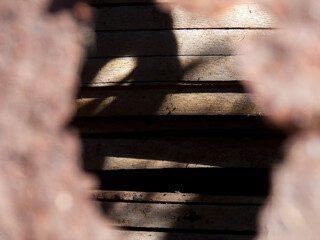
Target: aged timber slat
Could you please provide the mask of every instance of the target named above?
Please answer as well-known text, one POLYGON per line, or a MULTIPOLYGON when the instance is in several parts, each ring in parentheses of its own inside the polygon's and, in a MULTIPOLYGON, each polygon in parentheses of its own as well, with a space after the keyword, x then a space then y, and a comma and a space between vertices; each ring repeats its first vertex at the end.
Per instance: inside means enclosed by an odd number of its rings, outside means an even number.
POLYGON ((193 14, 178 7, 174 8, 171 14, 161 11, 159 7, 155 5, 133 6, 125 6, 98 8, 97 11, 96 30, 100 31, 111 30, 143 30, 166 29, 187 29, 200 28, 204 29, 209 28, 271 28, 275 26, 270 15, 262 7, 257 4, 238 4, 222 14, 214 17, 206 17, 202 15, 193 14))
MULTIPOLYGON (((138 3, 138 4, 142 3, 147 4, 154 3, 154 0, 89 0, 87 1, 91 4, 134 4, 138 3)), ((238 0, 239 3, 252 3, 257 2, 257 0, 238 0)), ((170 0, 157 0, 158 3, 166 3, 171 2, 170 0)))
POLYGON ((95 53, 91 53, 89 57, 110 57, 133 56, 165 56, 188 55, 204 55, 208 56, 213 55, 227 55, 234 54, 236 49, 244 39, 256 36, 270 35, 273 30, 242 29, 238 30, 231 29, 227 30, 217 29, 196 29, 192 30, 181 30, 145 31, 131 31, 109 32, 97 32, 97 44, 95 53))
POLYGON ((136 133, 139 134, 158 133, 183 134, 187 132, 209 133, 216 133, 248 134, 252 133, 261 134, 274 134, 283 138, 284 134, 277 129, 266 122, 264 117, 251 117, 241 116, 237 117, 233 116, 232 117, 216 116, 169 116, 149 116, 151 117, 142 116, 140 117, 105 117, 76 118, 72 124, 74 126, 79 130, 81 134, 132 134, 136 133))
POLYGON ((188 229, 224 231, 255 231, 256 227, 256 218, 260 207, 255 205, 238 206, 236 205, 196 205, 174 204, 139 203, 107 202, 101 202, 102 207, 103 209, 110 219, 114 221, 116 226, 123 227, 151 228, 164 229, 188 229))
POLYGON ((154 91, 135 91, 123 92, 120 94, 114 94, 111 90, 105 98, 81 98, 77 100, 78 111, 76 115, 82 117, 87 116, 133 116, 168 115, 238 115, 257 116, 262 114, 256 108, 250 99, 250 95, 245 93, 169 93, 164 90, 155 89, 154 91))
POLYGON ((253 240, 255 236, 245 235, 239 235, 241 236, 224 234, 225 235, 219 234, 207 234, 185 233, 176 233, 160 232, 138 231, 121 231, 121 232, 126 240, 165 240, 163 239, 170 240, 253 240))
POLYGON ((159 232, 137 231, 121 231, 121 232, 124 236, 126 240, 165 240, 163 239, 172 240, 253 240, 255 236, 245 235, 239 235, 241 236, 224 234, 225 235, 219 234, 207 234, 185 233, 177 233, 159 232))
POLYGON ((249 196, 267 196, 270 184, 269 182, 270 168, 198 168, 194 169, 184 168, 180 169, 151 169, 100 171, 90 172, 95 174, 101 181, 101 189, 108 190, 138 191, 141 192, 177 192, 189 193, 210 194, 224 196, 234 196, 238 195, 249 196))
POLYGON ((172 240, 253 240, 255 236, 245 235, 239 235, 241 236, 224 234, 225 235, 219 234, 206 234, 184 233, 177 233, 159 232, 137 231, 121 231, 121 232, 127 240, 165 240, 163 239, 172 240))
POLYGON ((82 84, 86 85, 101 86, 107 85, 111 83, 122 83, 120 84, 139 82, 175 82, 184 81, 188 82, 192 81, 196 82, 209 81, 231 81, 245 79, 237 71, 237 56, 205 56, 201 57, 191 56, 173 56, 171 57, 124 57, 116 58, 88 59, 84 68, 82 79, 82 84))
POLYGON ((127 201, 134 202, 139 202, 162 203, 177 203, 200 204, 245 204, 262 205, 265 201, 265 197, 259 196, 221 196, 200 194, 188 193, 182 193, 178 192, 174 193, 162 192, 145 192, 123 191, 116 191, 96 190, 90 191, 96 200, 104 201, 127 202, 127 201))
POLYGON ((183 136, 181 137, 148 137, 97 139, 92 139, 88 138, 84 139, 84 168, 87 170, 110 170, 133 169, 179 168, 218 167, 259 168, 269 168, 281 158, 281 139, 263 136, 258 137, 240 136, 192 137, 183 136))

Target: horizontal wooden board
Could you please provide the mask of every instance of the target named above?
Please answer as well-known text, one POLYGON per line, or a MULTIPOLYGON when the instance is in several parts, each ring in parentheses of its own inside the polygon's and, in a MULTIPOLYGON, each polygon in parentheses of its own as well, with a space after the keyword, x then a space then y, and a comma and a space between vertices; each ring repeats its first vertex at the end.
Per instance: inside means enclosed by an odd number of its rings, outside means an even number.
POLYGON ((180 134, 193 133, 197 132, 199 134, 207 133, 216 134, 221 133, 228 134, 249 134, 253 133, 258 134, 272 134, 278 136, 284 136, 284 133, 267 122, 264 117, 251 117, 241 116, 237 117, 231 116, 200 116, 152 116, 150 117, 142 116, 140 117, 102 117, 92 118, 94 117, 75 118, 72 125, 78 129, 80 133, 88 135, 93 134, 119 134, 146 134, 152 134, 156 133, 163 134, 180 134))
POLYGON ((236 30, 232 29, 227 30, 223 29, 194 29, 192 30, 179 30, 147 31, 128 31, 106 32, 98 32, 96 36, 96 51, 89 54, 90 57, 106 57, 141 56, 165 56, 188 55, 196 56, 203 55, 227 55, 234 54, 240 44, 247 38, 269 35, 274 30, 240 29, 236 30))
POLYGON ((178 192, 174 193, 162 192, 145 192, 123 191, 117 191, 95 190, 90 191, 96 200, 105 201, 115 201, 120 202, 125 201, 136 202, 167 203, 174 203, 197 204, 262 204, 265 202, 265 198, 260 196, 223 196, 209 195, 189 193, 182 193, 178 192))
POLYGON ((263 114, 257 110, 254 104, 251 100, 249 94, 243 93, 210 93, 206 92, 198 93, 168 93, 167 90, 157 89, 152 90, 143 90, 116 92, 108 91, 105 97, 95 98, 96 97, 81 98, 77 100, 77 107, 78 109, 77 116, 83 117, 88 116, 140 116, 163 115, 238 115, 257 116, 263 114))
POLYGON ((255 236, 251 235, 240 235, 232 234, 234 235, 222 234, 212 234, 180 233, 156 232, 142 231, 141 231, 120 231, 126 240, 253 240, 255 236))
MULTIPOLYGON (((87 0, 88 3, 93 4, 135 4, 139 3, 138 4, 142 3, 147 4, 153 3, 156 1, 152 0, 87 0)), ((238 0, 239 3, 252 3, 257 2, 257 0, 238 0)), ((157 0, 158 3, 166 3, 171 2, 170 0, 157 0)))
POLYGON ((241 80, 245 78, 238 73, 238 57, 234 56, 205 56, 201 57, 191 56, 174 56, 170 57, 132 57, 110 58, 88 59, 85 64, 82 76, 82 85, 102 86, 114 83, 119 84, 133 84, 136 82, 155 82, 162 83, 187 81, 185 82, 220 81, 230 81, 241 80))
POLYGON ((174 204, 143 203, 101 202, 102 208, 109 218, 114 221, 116 226, 123 227, 151 228, 160 229, 188 229, 224 231, 254 231, 256 228, 256 219, 260 206, 251 205, 242 206, 220 205, 196 205, 174 204))
POLYGON ((201 137, 190 136, 172 137, 155 137, 95 139, 87 138, 83 140, 84 148, 84 166, 86 170, 110 170, 133 169, 181 168, 197 168, 228 167, 251 168, 269 168, 276 162, 280 160, 281 156, 282 139, 280 139, 264 136, 257 137, 241 136, 223 136, 201 137))
POLYGON ((275 27, 275 23, 272 20, 271 16, 262 7, 257 4, 239 4, 232 7, 222 14, 214 17, 205 16, 198 14, 191 13, 181 8, 177 7, 174 8, 171 13, 160 11, 164 6, 149 5, 131 6, 106 7, 97 9, 96 30, 100 31, 121 30, 144 30, 167 29, 188 29, 227 28, 270 28, 275 27))
POLYGON ((101 181, 100 189, 105 190, 151 192, 176 192, 206 194, 224 196, 267 196, 270 188, 270 168, 197 168, 151 169, 124 170, 104 171, 89 171, 93 174, 101 181))

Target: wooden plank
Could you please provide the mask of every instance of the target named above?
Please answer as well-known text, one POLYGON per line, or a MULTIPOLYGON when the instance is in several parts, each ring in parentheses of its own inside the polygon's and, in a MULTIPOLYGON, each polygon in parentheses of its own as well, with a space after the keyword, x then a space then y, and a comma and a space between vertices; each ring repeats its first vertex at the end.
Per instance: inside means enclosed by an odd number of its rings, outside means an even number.
POLYGON ((220 15, 213 17, 206 16, 191 13, 178 7, 174 8, 171 13, 166 13, 160 10, 159 6, 153 5, 128 6, 110 7, 98 8, 97 11, 96 30, 100 31, 113 30, 144 30, 167 29, 188 29, 227 28, 271 28, 276 26, 270 15, 267 11, 257 4, 239 4, 232 7, 227 11, 220 15))
POLYGON ((106 57, 141 56, 166 56, 187 55, 195 56, 204 55, 208 56, 213 55, 227 55, 234 54, 241 42, 245 39, 253 37, 259 37, 271 34, 273 30, 241 29, 227 29, 195 29, 193 30, 181 30, 145 31, 98 32, 96 36, 97 45, 95 53, 90 53, 90 57, 106 57))
POLYGON ((182 136, 180 137, 150 137, 95 139, 87 138, 83 140, 84 148, 84 168, 87 170, 110 170, 133 169, 191 168, 204 168, 227 167, 250 168, 268 168, 281 159, 281 153, 282 139, 273 138, 264 136, 257 137, 241 136, 220 136, 204 137, 182 136))
POLYGON ((256 222, 257 214, 259 210, 259 206, 254 206, 248 205, 244 206, 230 205, 196 205, 174 204, 127 203, 117 202, 101 202, 101 206, 110 219, 114 221, 116 226, 123 227, 153 228, 158 229, 190 229, 218 231, 254 231, 256 228, 256 222))
POLYGON ((171 93, 166 90, 160 89, 138 90, 134 91, 112 91, 106 92, 106 97, 93 97, 81 98, 77 100, 77 107, 78 109, 77 116, 83 117, 88 116, 140 116, 163 115, 237 115, 258 116, 262 114, 261 112, 257 110, 254 104, 251 100, 249 94, 243 93, 207 93, 209 92, 196 93, 192 92, 188 93, 171 93))
POLYGON ((267 134, 282 137, 285 135, 283 131, 281 131, 268 123, 264 117, 251 117, 241 116, 237 117, 233 116, 171 116, 154 116, 148 117, 144 116, 140 117, 128 117, 99 117, 95 118, 91 117, 89 119, 85 117, 81 118, 75 118, 72 124, 75 127, 83 134, 139 134, 162 133, 181 134, 198 132, 198 134, 205 133, 219 134, 223 133, 226 134, 230 133, 235 134, 249 134, 253 133, 260 134, 267 134))
POLYGON ((91 4, 131 4, 142 3, 149 4, 153 1, 149 0, 89 0, 87 1, 91 4))
POLYGON ((260 196, 223 196, 209 195, 189 193, 182 193, 178 192, 174 193, 162 192, 146 192, 124 191, 116 191, 96 190, 92 190, 91 193, 96 200, 103 201, 134 202, 139 202, 162 203, 167 203, 204 204, 256 204, 261 205, 265 202, 265 198, 260 196))
MULTIPOLYGON (((139 3, 138 4, 142 3, 147 4, 154 4, 154 1, 152 0, 89 0, 87 1, 91 4, 135 4, 139 3)), ((258 1, 256 0, 238 0, 238 2, 243 3, 253 3, 258 1)), ((168 0, 157 0, 158 3, 169 3, 172 1, 168 0)))
POLYGON ((101 182, 100 189, 109 190, 138 191, 143 192, 174 192, 207 194, 225 196, 234 196, 238 195, 255 196, 267 196, 270 188, 270 168, 234 168, 203 168, 191 169, 187 168, 173 169, 150 169, 103 171, 99 171, 89 172, 96 176, 101 182))
POLYGON ((239 235, 233 234, 235 235, 221 234, 214 234, 180 233, 176 233, 160 232, 138 231, 120 231, 126 240, 253 240, 255 236, 251 235, 239 235))
POLYGON ((172 57, 127 57, 115 58, 87 59, 82 76, 82 84, 92 86, 104 86, 112 83, 123 84, 128 83, 133 84, 136 82, 165 82, 163 83, 184 81, 189 82, 218 81, 237 81, 246 78, 237 72, 238 66, 238 57, 234 56, 204 56, 202 57, 190 56, 172 57))

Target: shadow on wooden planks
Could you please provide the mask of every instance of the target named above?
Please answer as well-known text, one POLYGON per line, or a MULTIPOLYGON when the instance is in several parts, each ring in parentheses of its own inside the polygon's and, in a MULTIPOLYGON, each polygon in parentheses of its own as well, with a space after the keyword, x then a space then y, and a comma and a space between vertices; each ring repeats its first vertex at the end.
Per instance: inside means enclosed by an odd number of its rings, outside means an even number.
POLYGON ((98 197, 105 213, 115 221, 116 225, 127 230, 130 236, 146 234, 143 239, 157 239, 162 240, 167 239, 201 239, 224 240, 239 239, 243 240, 252 239, 256 231, 256 224, 259 212, 269 189, 269 170, 264 169, 170 169, 168 170, 142 170, 103 172, 95 172, 103 182, 101 189, 107 190, 109 197, 98 197), (130 191, 132 196, 126 192, 126 196, 122 196, 123 190, 130 191), (114 197, 110 197, 110 192, 117 192, 114 197), (179 198, 169 197, 176 194, 179 198), (190 194, 193 198, 187 198, 190 194))
MULTIPOLYGON (((165 99, 172 91, 172 85, 174 85, 183 79, 183 75, 199 63, 195 60, 183 67, 178 58, 178 49, 176 37, 172 31, 172 18, 169 14, 160 10, 150 1, 144 1, 144 4, 148 5, 151 14, 142 15, 137 12, 134 14, 139 15, 139 22, 153 23, 157 25, 154 20, 156 16, 159 20, 164 23, 168 29, 162 30, 160 35, 155 36, 147 31, 139 30, 126 30, 126 22, 121 22, 121 16, 111 14, 108 18, 108 11, 104 12, 104 21, 116 23, 117 29, 107 30, 97 32, 97 42, 95 52, 89 53, 89 57, 84 65, 84 70, 82 74, 82 86, 86 86, 80 90, 79 98, 84 99, 84 104, 79 106, 78 114, 83 115, 90 115, 94 114, 98 111, 100 115, 154 115, 163 103, 165 99), (163 45, 165 41, 165 46, 158 51, 159 56, 145 56, 145 49, 152 48, 155 46, 163 45), (102 69, 108 69, 107 74, 103 74, 102 79, 95 81, 102 69), (144 87, 118 87, 123 85, 129 86, 145 82, 144 87), (116 33, 116 36, 102 40, 98 40, 100 35, 108 36, 116 33), (158 85, 165 84, 170 75, 170 87, 164 88, 158 85), (133 35, 134 40, 130 37, 132 32, 138 32, 138 35, 133 35), (101 89, 101 86, 108 86, 105 90, 101 89), (104 55, 100 56, 101 49, 103 49, 104 55), (110 88, 110 85, 117 86, 116 88, 110 88), (100 92, 99 96, 95 96, 96 92, 100 92), (138 111, 134 110, 138 107, 138 111), (119 76, 119 69, 121 72, 119 76)), ((106 9, 120 7, 123 5, 111 4, 106 9)), ((168 105, 168 113, 176 110, 168 105)), ((185 92, 185 90, 179 89, 172 92, 185 92)), ((156 33, 159 26, 153 26, 156 33)), ((149 29, 153 27, 148 24, 149 29)))
MULTIPOLYGON (((118 32, 117 38, 106 41, 99 41, 97 38, 97 43, 95 47, 95 51, 89 52, 89 57, 85 65, 82 80, 82 85, 89 85, 103 67, 107 65, 115 59, 123 57, 137 57, 135 65, 128 74, 118 81, 117 80, 118 85, 135 82, 139 81, 139 76, 144 75, 144 73, 157 69, 154 65, 150 64, 150 58, 144 59, 145 49, 152 48, 153 46, 160 45, 164 42, 169 43, 165 46, 165 50, 170 58, 164 58, 163 61, 165 61, 167 66, 171 66, 170 71, 164 74, 170 75, 178 81, 182 78, 183 70, 177 57, 178 51, 177 42, 175 36, 171 30, 173 28, 171 16, 168 13, 160 11, 151 0, 149 2, 145 1, 145 4, 152 8, 152 14, 142 15, 137 12, 136 15, 139 15, 139 21, 149 23, 154 22, 155 15, 156 16, 169 27, 167 31, 162 31, 161 38, 151 38, 148 33, 143 33, 134 39, 126 38, 131 35, 124 34, 127 32, 126 27, 126 22, 121 22, 121 16, 117 15, 108 14, 108 12, 104 12, 105 21, 109 24, 114 22, 117 28, 110 31, 106 30, 98 33, 108 35, 109 32, 118 32), (99 50, 101 49, 105 49, 105 56, 99 56, 99 50), (95 61, 95 64, 90 64, 90 60, 96 59, 96 55, 101 61, 95 61)), ((121 5, 114 4, 107 6, 114 8, 123 6, 121 5)), ((153 71, 154 78, 158 78, 159 72, 153 71)), ((149 75, 151 82, 153 77, 149 75)), ((153 27, 156 31, 157 26, 153 27)), ((156 62, 157 65, 162 63, 156 62)), ((126 67, 124 64, 122 67, 126 67)), ((165 73, 160 73, 162 75, 165 73)))
MULTIPOLYGON (((102 117, 110 121, 110 116, 130 120, 134 117, 143 117, 136 122, 144 122, 146 117, 154 116, 169 117, 161 121, 174 117, 180 109, 170 105, 161 110, 165 101, 169 102, 178 99, 187 108, 182 108, 174 125, 178 126, 191 115, 195 117, 189 127, 200 121, 206 115, 225 115, 235 118, 236 116, 259 115, 245 95, 244 91, 233 74, 229 74, 229 68, 225 68, 228 78, 224 79, 210 77, 205 84, 190 77, 188 84, 180 85, 188 72, 198 65, 193 61, 191 65, 183 66, 179 59, 190 56, 179 56, 176 36, 174 36, 171 16, 158 10, 151 2, 146 3, 153 8, 153 15, 140 15, 140 20, 144 22, 155 22, 153 17, 158 16, 167 26, 159 31, 159 25, 152 26, 148 25, 148 29, 126 29, 118 19, 120 15, 115 15, 108 19, 109 24, 117 20, 117 29, 98 29, 97 53, 90 53, 83 75, 80 98, 90 99, 78 113, 87 122, 102 117), (115 68, 110 73, 111 77, 105 80, 106 74, 98 76, 102 68, 115 68), (127 67, 128 71, 124 71, 115 78, 116 70, 127 67), (157 53, 145 50, 156 45, 157 53), (199 97, 205 104, 200 112, 199 97), (135 39, 130 39, 128 32, 134 33, 135 39), (196 100, 194 105, 189 100, 186 95, 196 100), (207 108, 211 104, 220 108, 207 108), (109 35, 116 36, 113 40, 109 35), (214 103, 208 100, 214 99, 214 103)), ((114 131, 111 137, 107 132, 87 135, 85 142, 85 168, 98 175, 102 184, 101 188, 108 191, 183 192, 237 197, 244 195, 251 197, 258 196, 266 196, 268 191, 268 169, 280 156, 278 148, 281 144, 281 139, 258 134, 249 136, 241 134, 235 136, 235 132, 218 134, 213 122, 205 131, 215 128, 207 135, 191 134, 187 126, 182 137, 168 129, 167 136, 161 134, 141 136, 141 132, 133 131, 131 136, 114 131), (149 165, 150 169, 140 165, 154 160, 168 164, 166 169, 161 165, 154 169, 155 165, 149 165), (198 163, 226 168, 202 169, 198 163), (175 168, 167 162, 178 163, 175 168), (208 152, 215 152, 213 158, 208 152), (193 164, 197 165, 192 169, 188 168, 193 164)), ((178 203, 154 204, 122 201, 104 202, 103 208, 108 215, 123 216, 119 225, 135 233, 155 232, 159 236, 153 238, 162 240, 181 239, 243 240, 251 239, 255 232, 257 215, 260 205, 245 203, 198 204, 199 199, 195 198, 193 204, 178 203), (170 226, 165 219, 172 217, 170 226), (130 211, 132 222, 128 223, 130 211)), ((206 56, 216 58, 212 65, 224 64, 231 61, 232 56, 206 56)), ((223 54, 230 55, 232 49, 227 41, 221 41, 224 52, 211 52, 211 54, 223 54)), ((137 239, 152 239, 145 235, 137 239)), ((242 128, 250 121, 247 117, 242 128)), ((228 125, 228 121, 224 120, 222 126, 228 125)), ((110 7, 117 7, 116 3, 110 7)))

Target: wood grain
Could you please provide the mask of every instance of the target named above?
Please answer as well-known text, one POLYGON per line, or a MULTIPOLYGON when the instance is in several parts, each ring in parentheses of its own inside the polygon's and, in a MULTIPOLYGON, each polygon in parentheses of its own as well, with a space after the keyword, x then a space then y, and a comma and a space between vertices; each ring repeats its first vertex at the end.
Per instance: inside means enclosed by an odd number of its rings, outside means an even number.
POLYGON ((257 196, 223 196, 209 195, 189 193, 182 193, 178 192, 174 193, 164 192, 145 192, 123 191, 116 191, 96 190, 92 190, 91 193, 95 199, 101 201, 130 202, 139 202, 162 203, 167 203, 206 204, 251 204, 255 205, 256 204, 260 205, 265 202, 265 198, 257 196))
POLYGON ((196 29, 219 28, 271 28, 276 26, 270 15, 262 7, 257 4, 239 4, 234 6, 222 14, 214 17, 205 16, 198 14, 191 13, 178 7, 174 8, 171 13, 167 13, 160 10, 165 6, 148 5, 130 6, 107 7, 97 8, 96 31, 125 30, 143 30, 166 29, 196 29))
POLYGON ((212 116, 154 116, 148 117, 144 116, 138 117, 123 117, 103 117, 77 118, 73 121, 72 125, 78 129, 81 133, 86 135, 95 134, 152 134, 156 133, 161 134, 170 132, 171 134, 182 134, 191 132, 219 134, 223 133, 228 134, 267 134, 282 137, 285 135, 283 131, 281 131, 268 123, 264 117, 251 117, 241 116, 237 117, 212 116))
POLYGON ((179 82, 183 81, 188 82, 226 81, 236 81, 246 79, 237 72, 238 65, 238 56, 204 56, 200 57, 192 56, 173 56, 171 57, 127 57, 115 58, 87 59, 82 76, 82 84, 86 86, 107 86, 111 84, 124 84, 129 83, 133 84, 139 82, 157 82, 162 83, 175 82, 179 82))
MULTIPOLYGON (((127 4, 137 4, 143 3, 147 4, 154 3, 154 1, 152 0, 89 0, 87 1, 91 4, 127 4)), ((257 0, 238 0, 239 3, 252 3, 257 2, 257 0)), ((169 0, 157 0, 157 2, 162 3, 167 3, 171 1, 169 0)))
POLYGON ((234 29, 195 29, 191 30, 183 30, 133 31, 107 32, 98 32, 96 36, 97 43, 95 52, 91 52, 89 56, 92 57, 108 57, 141 56, 165 56, 188 55, 195 56, 203 55, 207 56, 214 55, 227 55, 234 54, 237 49, 243 40, 248 38, 261 36, 270 35, 273 30, 241 29, 234 30, 234 29))
POLYGON ((176 137, 157 137, 139 137, 123 138, 95 139, 87 138, 83 140, 84 148, 84 168, 87 170, 110 170, 133 169, 152 169, 175 168, 203 168, 226 167, 251 168, 269 168, 281 158, 281 148, 282 140, 275 138, 263 136, 257 137, 233 136, 199 137, 188 136, 176 137))
POLYGON ((258 206, 205 205, 166 204, 134 203, 128 203, 116 202, 112 203, 108 202, 101 202, 101 206, 110 219, 114 221, 116 226, 123 227, 133 227, 175 229, 188 229, 226 231, 254 231, 256 227, 256 216, 259 210, 258 206))
POLYGON ((201 93, 168 93, 166 90, 158 89, 153 90, 139 91, 125 91, 115 92, 109 91, 105 97, 96 98, 92 97, 86 98, 81 98, 77 100, 77 105, 78 109, 77 116, 139 116, 162 115, 238 115, 257 116, 263 114, 255 108, 255 106, 252 102, 249 94, 243 93, 209 93, 205 92, 201 93))
POLYGON ((207 234, 185 233, 176 233, 160 232, 138 231, 121 231, 122 235, 123 234, 125 239, 130 240, 253 240, 255 236, 245 235, 240 235, 240 236, 224 234, 207 234))

